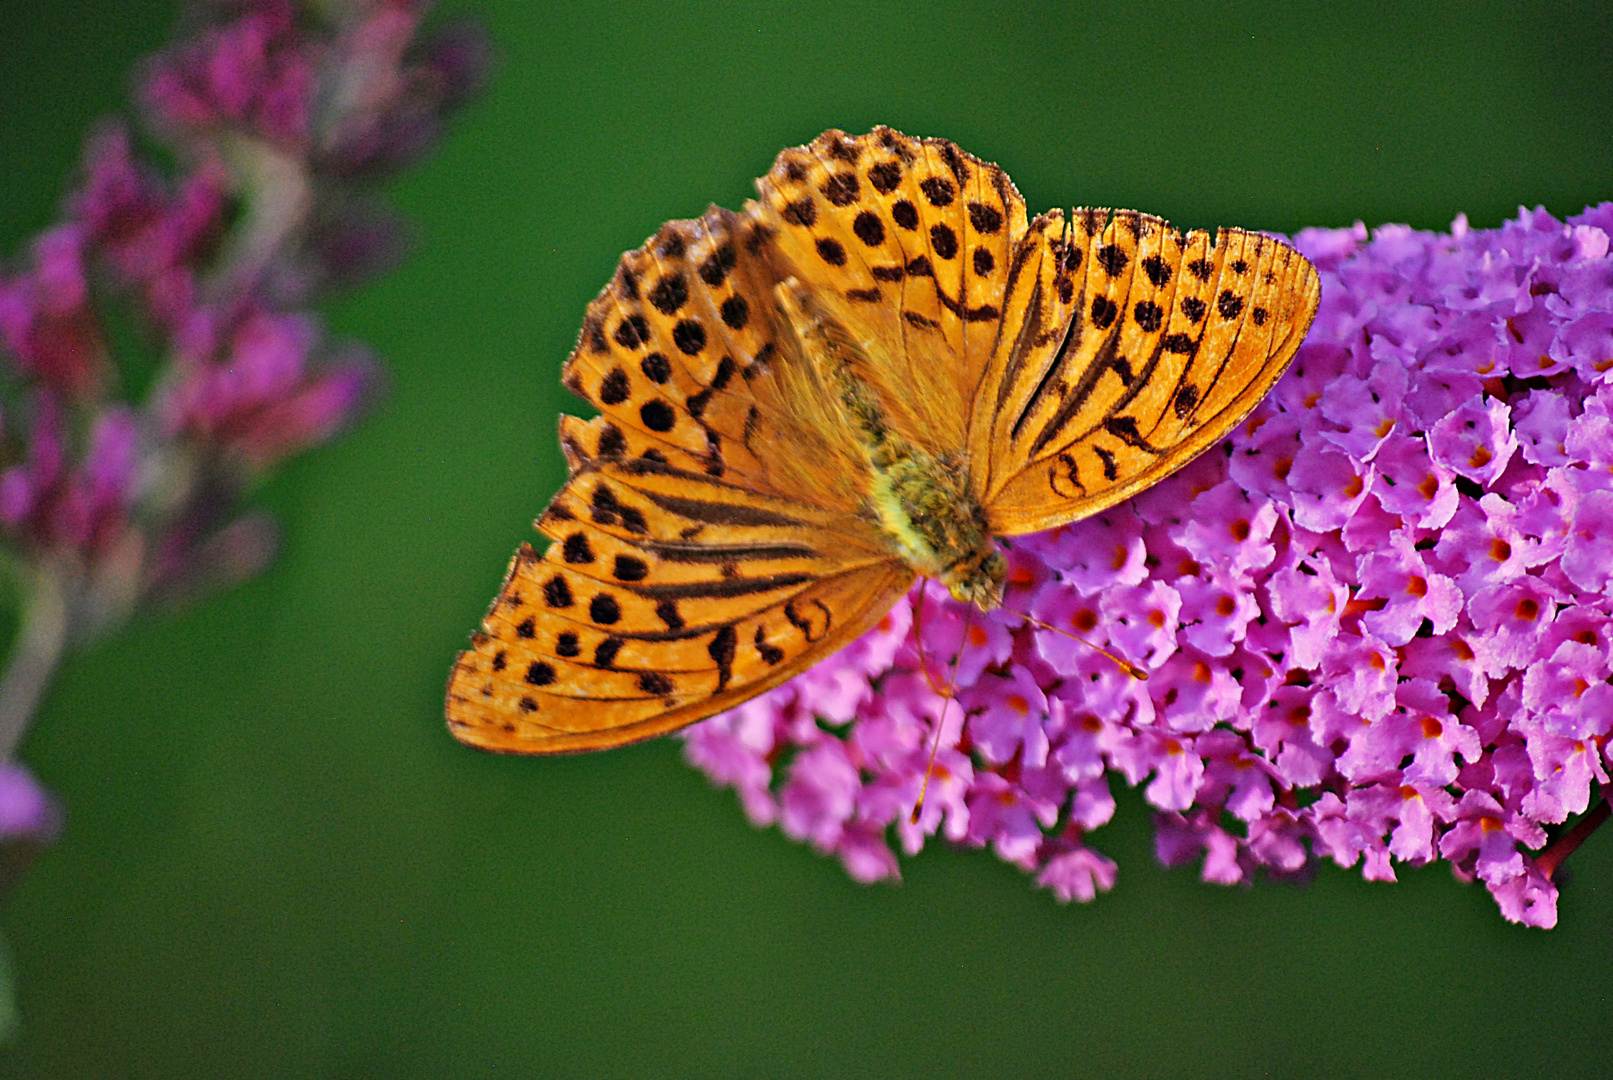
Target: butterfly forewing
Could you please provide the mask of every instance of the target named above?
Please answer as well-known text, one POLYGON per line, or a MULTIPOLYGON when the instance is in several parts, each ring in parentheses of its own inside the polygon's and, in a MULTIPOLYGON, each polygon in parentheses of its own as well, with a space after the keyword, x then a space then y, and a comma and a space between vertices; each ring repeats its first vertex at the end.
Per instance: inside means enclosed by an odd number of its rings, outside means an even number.
POLYGON ((701 220, 668 222, 644 247, 624 255, 613 280, 589 306, 577 347, 564 367, 565 386, 597 406, 613 425, 702 459, 704 471, 719 476, 732 471, 767 489, 766 471, 749 448, 759 426, 748 381, 777 354, 776 332, 769 317, 770 297, 754 284, 755 237, 737 215, 714 208, 701 220))
POLYGON ((868 346, 871 381, 881 393, 897 427, 926 444, 956 450, 962 443, 971 395, 995 342, 1011 251, 1026 226, 1024 203, 1001 169, 968 155, 944 140, 919 140, 879 127, 871 135, 853 138, 832 130, 808 146, 785 151, 758 185, 760 201, 751 212, 774 232, 782 276, 794 275, 814 285, 816 299, 868 346))

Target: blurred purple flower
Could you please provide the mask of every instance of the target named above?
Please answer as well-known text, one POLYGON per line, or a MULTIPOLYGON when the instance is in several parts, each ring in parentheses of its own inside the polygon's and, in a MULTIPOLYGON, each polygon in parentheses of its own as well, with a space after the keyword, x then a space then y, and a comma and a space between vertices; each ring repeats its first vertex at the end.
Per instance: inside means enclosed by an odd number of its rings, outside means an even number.
MULTIPOLYGON (((1085 648, 1005 610, 971 616, 926 584, 922 650, 936 679, 963 651, 920 824, 908 824, 943 704, 922 674, 912 637, 892 649, 887 624, 877 655, 856 644, 763 698, 687 732, 690 759, 753 806, 783 806, 787 833, 838 853, 858 880, 898 875, 888 827, 910 854, 938 830, 955 842, 992 847, 1062 899, 1088 900, 1114 886, 1115 864, 1087 845, 1113 811, 1106 773, 1117 773, 1156 807, 1158 857, 1172 866, 1201 857, 1204 880, 1232 884, 1256 872, 1301 876, 1320 858, 1392 882, 1396 865, 1445 860, 1461 880, 1483 880, 1506 918, 1545 927, 1556 922, 1555 866, 1605 815, 1613 730, 1613 202, 1561 222, 1536 209, 1494 230, 1475 230, 1460 216, 1446 235, 1402 227, 1304 230, 1295 240, 1322 272, 1322 309, 1289 374, 1222 446, 1133 500, 1075 525, 1012 540, 1009 606, 1110 649, 1151 672, 1141 683, 1085 648), (1578 814, 1586 817, 1548 849, 1547 842, 1578 814)), ((905 636, 910 603, 887 619, 905 636)))
MULTIPOLYGON (((361 344, 329 340, 309 305, 328 288, 353 284, 395 263, 406 239, 401 221, 370 189, 432 146, 446 116, 480 86, 488 54, 484 33, 461 21, 422 41, 419 29, 429 4, 404 0, 196 0, 181 22, 181 37, 142 67, 139 95, 147 128, 168 146, 176 174, 137 158, 124 125, 105 121, 86 140, 81 173, 61 221, 34 240, 22 259, 0 270, 0 546, 23 594, 23 622, 0 693, 0 888, 25 864, 9 857, 16 839, 48 844, 60 815, 14 753, 63 653, 120 625, 138 604, 234 583, 262 568, 273 553, 275 532, 268 516, 240 506, 251 483, 286 458, 326 441, 357 416, 376 389, 380 368, 361 344), (120 355, 108 342, 132 339, 141 357, 120 355), (120 337, 103 332, 113 324, 133 329, 120 337)), ((863 839, 867 877, 886 873, 874 843, 863 839)))
POLYGON ((60 825, 60 811, 50 796, 25 766, 15 763, 0 764, 0 844, 22 838, 48 844, 54 837, 60 825))

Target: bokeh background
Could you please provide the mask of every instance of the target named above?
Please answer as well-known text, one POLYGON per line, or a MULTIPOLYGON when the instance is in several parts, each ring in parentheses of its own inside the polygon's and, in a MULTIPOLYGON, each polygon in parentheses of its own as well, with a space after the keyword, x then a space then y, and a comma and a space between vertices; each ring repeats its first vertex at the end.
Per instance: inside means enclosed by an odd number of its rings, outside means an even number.
MULTIPOLYGON (((491 758, 456 745, 440 720, 445 674, 563 469, 554 436, 558 366, 615 259, 668 219, 741 203, 778 150, 833 126, 943 135, 1008 170, 1032 206, 1131 205, 1191 226, 1235 224, 1266 229, 1397 221, 1444 229, 1459 210, 1485 228, 1536 202, 1560 216, 1613 196, 1613 19, 1607 6, 1509 2, 1370 6, 962 4, 543 4, 490 0, 449 5, 482 16, 502 52, 489 94, 459 119, 439 154, 391 192, 418 225, 418 249, 401 270, 328 309, 333 328, 376 345, 393 372, 390 398, 356 434, 292 464, 262 494, 286 525, 284 555, 261 579, 185 612, 153 614, 65 665, 22 755, 68 807, 67 830, 0 912, 20 987, 21 1039, 0 1053, 0 1075, 32 1077, 937 1076, 1606 1076, 1613 947, 1613 834, 1603 831, 1574 856, 1555 931, 1505 925, 1488 896, 1434 867, 1379 886, 1328 865, 1311 885, 1221 889, 1155 863, 1147 808, 1133 791, 1092 842, 1121 863, 1117 889, 1090 905, 1064 907, 988 853, 934 847, 903 863, 904 883, 865 889, 808 849, 748 825, 733 800, 684 764, 676 740, 560 761, 491 758)), ((87 123, 126 104, 129 64, 166 38, 177 7, 124 0, 3 0, 0 20, 0 251, 10 252, 53 218, 87 123)))

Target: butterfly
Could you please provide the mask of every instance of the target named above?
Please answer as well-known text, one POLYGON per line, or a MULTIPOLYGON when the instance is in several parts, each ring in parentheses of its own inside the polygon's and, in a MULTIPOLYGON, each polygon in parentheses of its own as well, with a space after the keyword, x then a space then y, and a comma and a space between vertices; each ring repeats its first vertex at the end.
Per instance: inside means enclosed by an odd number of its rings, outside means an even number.
POLYGON ((1320 280, 1309 260, 1278 239, 1237 229, 1182 234, 1150 214, 1102 209, 1055 210, 1032 218, 1006 173, 940 139, 917 139, 882 126, 859 138, 834 130, 780 155, 741 214, 713 206, 699 219, 667 222, 644 246, 623 256, 610 282, 588 308, 576 348, 563 367, 563 386, 599 409, 596 419, 561 416, 560 437, 571 475, 535 524, 551 543, 542 554, 523 543, 481 627, 452 669, 445 715, 456 738, 486 750, 540 754, 598 750, 661 735, 736 705, 785 681, 873 628, 920 575, 940 580, 954 597, 987 612, 1001 603, 1007 566, 996 539, 1052 528, 1100 511, 1159 481, 1217 442, 1259 402, 1290 363, 1317 311, 1320 280))

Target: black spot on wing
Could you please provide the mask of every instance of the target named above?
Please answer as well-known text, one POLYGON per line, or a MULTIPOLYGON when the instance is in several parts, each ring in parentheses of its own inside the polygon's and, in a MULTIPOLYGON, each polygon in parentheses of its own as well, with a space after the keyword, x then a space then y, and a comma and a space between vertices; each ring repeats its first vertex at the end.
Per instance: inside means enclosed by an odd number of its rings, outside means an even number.
MULTIPOLYGON (((724 356, 719 363, 710 385, 710 389, 720 392, 725 389, 738 367, 730 356, 724 356)), ((733 328, 737 329, 742 328, 745 320, 741 319, 739 325, 733 328)), ((748 318, 748 305, 745 310, 748 318)), ((729 299, 741 299, 736 296, 729 299)), ((723 306, 727 308, 727 301, 723 306)))
POLYGON ((662 353, 654 352, 644 357, 640 362, 640 367, 645 376, 652 382, 658 384, 664 384, 671 378, 672 370, 670 363, 662 353))
POLYGON ((900 163, 896 161, 884 161, 871 166, 868 171, 868 179, 875 189, 882 194, 888 194, 896 188, 901 182, 902 171, 900 163))
POLYGON ((667 599, 658 603, 656 610, 657 617, 672 631, 682 630, 685 626, 685 622, 674 600, 667 599))
POLYGON ((999 231, 1003 223, 1002 213, 994 207, 976 202, 972 202, 967 206, 971 224, 976 231, 985 234, 993 234, 999 231))
MULTIPOLYGON (((742 329, 747 325, 749 317, 749 306, 744 297, 736 294, 724 300, 720 307, 720 314, 723 321, 729 328, 737 330, 742 329)), ((725 362, 732 364, 731 359, 725 357, 725 362)))
POLYGON ((617 405, 627 400, 630 395, 630 383, 625 373, 618 367, 611 370, 601 382, 598 394, 601 403, 607 405, 617 405))
POLYGON ((639 297, 638 285, 636 275, 625 265, 619 265, 617 275, 617 289, 622 298, 631 301, 636 301, 639 297))
POLYGON ((811 227, 817 220, 816 206, 812 197, 807 195, 786 205, 781 212, 781 217, 788 223, 804 227, 811 227))
POLYGON ((882 244, 885 238, 885 230, 883 222, 878 215, 870 211, 864 210, 858 214, 853 223, 853 231, 858 237, 861 242, 870 247, 876 247, 882 244))
POLYGON ((1157 288, 1162 288, 1170 281, 1172 274, 1171 268, 1158 254, 1148 256, 1140 264, 1150 282, 1157 288))
POLYGON ((688 289, 686 280, 681 273, 672 273, 661 278, 649 294, 648 298, 651 304, 665 315, 674 315, 688 299, 688 289))
POLYGON ((721 627, 708 646, 708 653, 718 666, 718 675, 717 692, 724 690, 732 676, 732 666, 737 650, 737 633, 732 625, 721 627))
POLYGON ((590 618, 596 623, 603 625, 611 625, 620 620, 621 614, 620 606, 614 597, 607 593, 600 593, 590 601, 589 612, 590 618))
POLYGON ((631 555, 619 554, 614 558, 613 575, 617 580, 625 582, 635 582, 643 580, 648 575, 648 567, 644 560, 631 555))
POLYGON ((567 536, 563 543, 563 558, 568 564, 579 565, 590 564, 595 559, 587 537, 584 533, 576 532, 567 536))
POLYGON ((676 422, 676 415, 671 405, 662 399, 653 399, 641 406, 640 413, 641 420, 649 430, 662 433, 672 430, 676 422))
POLYGON ((1110 451, 1102 447, 1094 447, 1094 451, 1100 460, 1105 479, 1113 483, 1118 477, 1118 471, 1114 454, 1110 451))
POLYGON ((951 181, 944 177, 930 177, 920 183, 920 188, 931 205, 939 208, 949 205, 954 201, 956 189, 951 181))
POLYGON ((1098 295, 1093 298, 1090 310, 1090 318, 1095 327, 1101 330, 1110 327, 1115 321, 1118 315, 1118 308, 1114 301, 1106 296, 1098 295))
POLYGON ((817 240, 815 246, 820 257, 827 263, 833 266, 840 267, 845 265, 847 261, 847 256, 844 246, 837 240, 831 237, 822 237, 817 240))
POLYGON ((701 323, 694 319, 684 319, 677 323, 673 330, 673 341, 682 352, 690 356, 698 355, 706 344, 706 333, 701 323))
POLYGON ((1160 448, 1154 446, 1141 434, 1133 417, 1126 416, 1108 418, 1103 425, 1104 430, 1120 439, 1128 445, 1151 454, 1157 455, 1163 452, 1160 448))
POLYGON ((736 263, 736 253, 731 243, 724 243, 700 265, 699 275, 708 286, 717 287, 723 282, 736 263))
POLYGON ((672 680, 666 675, 656 672, 645 672, 638 677, 638 685, 645 693, 660 696, 671 694, 674 688, 672 680))
POLYGON ((1199 390, 1191 384, 1183 384, 1173 398, 1172 406, 1176 416, 1180 419, 1184 419, 1191 413, 1199 398, 1199 390))
POLYGON ((650 332, 647 322, 642 315, 633 314, 622 319, 613 335, 618 344, 627 349, 637 349, 649 340, 650 332))
POLYGON ((1119 245, 1101 245, 1096 254, 1096 259, 1100 267, 1110 276, 1115 276, 1121 273, 1129 262, 1129 257, 1119 245))
POLYGON ((835 207, 846 207, 858 200, 859 184, 855 174, 847 172, 833 175, 822 188, 825 198, 835 207))
POLYGON ((775 666, 786 658, 783 651, 767 641, 765 629, 759 625, 754 634, 753 643, 763 661, 771 666, 775 666))
POLYGON ((545 603, 552 608, 563 609, 571 607, 574 601, 573 595, 568 582, 563 576, 556 574, 544 586, 545 603))

